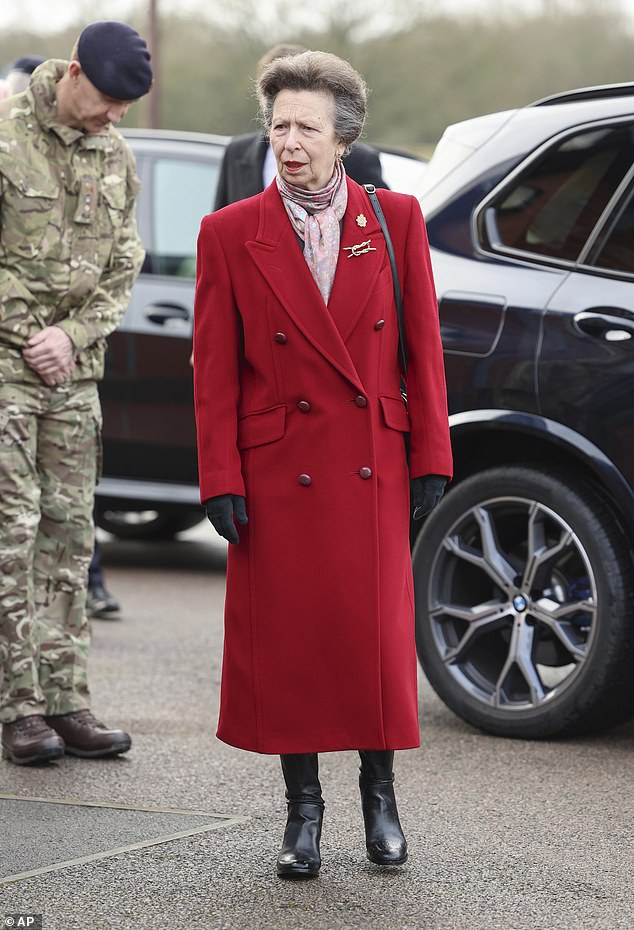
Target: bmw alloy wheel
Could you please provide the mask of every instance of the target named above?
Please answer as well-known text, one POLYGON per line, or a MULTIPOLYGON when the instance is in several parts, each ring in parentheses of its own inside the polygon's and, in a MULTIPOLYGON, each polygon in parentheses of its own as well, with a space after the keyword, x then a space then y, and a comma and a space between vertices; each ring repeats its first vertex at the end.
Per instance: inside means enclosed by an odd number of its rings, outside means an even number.
MULTIPOLYGON (((423 668, 441 697, 468 722, 501 735, 537 737, 584 729, 594 716, 602 716, 599 704, 592 711, 589 704, 606 672, 601 663, 620 663, 620 655, 598 643, 622 635, 621 647, 631 656, 631 624, 626 623, 631 588, 621 556, 609 550, 619 543, 618 533, 589 503, 589 499, 556 478, 526 468, 495 469, 467 480, 448 496, 426 524, 413 552, 417 599, 417 644, 423 668), (609 607, 621 601, 621 610, 609 607)), ((621 695, 624 710, 634 711, 631 698, 621 695)))

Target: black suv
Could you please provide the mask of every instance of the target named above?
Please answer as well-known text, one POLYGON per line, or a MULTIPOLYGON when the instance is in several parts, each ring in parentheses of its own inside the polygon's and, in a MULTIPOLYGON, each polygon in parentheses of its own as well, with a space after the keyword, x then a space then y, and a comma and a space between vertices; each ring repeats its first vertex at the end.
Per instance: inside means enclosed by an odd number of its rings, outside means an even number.
POLYGON ((419 657, 427 677, 446 704, 471 724, 498 735, 532 738, 579 733, 619 722, 634 715, 634 84, 591 88, 560 94, 521 109, 489 115, 448 128, 426 171, 420 193, 432 250, 444 343, 456 477, 445 498, 424 524, 413 547, 419 657))

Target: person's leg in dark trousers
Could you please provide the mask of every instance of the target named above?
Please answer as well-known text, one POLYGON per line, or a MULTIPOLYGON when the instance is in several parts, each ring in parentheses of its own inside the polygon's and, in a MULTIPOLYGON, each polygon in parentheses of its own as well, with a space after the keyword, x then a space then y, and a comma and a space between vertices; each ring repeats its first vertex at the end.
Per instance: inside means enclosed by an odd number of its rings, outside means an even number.
POLYGON ((101 546, 95 534, 93 553, 89 568, 86 607, 87 615, 93 618, 97 618, 120 611, 120 605, 108 591, 105 586, 101 561, 101 546))
POLYGON ((315 752, 303 754, 287 754, 280 757, 286 788, 288 815, 284 838, 277 862, 277 875, 286 878, 303 878, 317 876, 321 865, 320 850, 320 841, 324 806, 318 774, 318 756, 315 752))

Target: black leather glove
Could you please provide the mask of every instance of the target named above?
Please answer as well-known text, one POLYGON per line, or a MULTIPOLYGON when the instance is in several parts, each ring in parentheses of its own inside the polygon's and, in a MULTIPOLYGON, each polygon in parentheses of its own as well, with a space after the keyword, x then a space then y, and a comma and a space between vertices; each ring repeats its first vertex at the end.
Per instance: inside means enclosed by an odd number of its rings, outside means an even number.
POLYGON ((206 500, 203 505, 207 516, 218 534, 233 544, 239 544, 239 536, 235 524, 235 520, 241 525, 246 525, 248 521, 245 505, 245 498, 237 495, 226 494, 216 496, 206 500))
POLYGON ((411 498, 412 516, 413 520, 419 520, 434 509, 442 497, 448 480, 446 477, 437 475, 427 475, 411 479, 411 498))

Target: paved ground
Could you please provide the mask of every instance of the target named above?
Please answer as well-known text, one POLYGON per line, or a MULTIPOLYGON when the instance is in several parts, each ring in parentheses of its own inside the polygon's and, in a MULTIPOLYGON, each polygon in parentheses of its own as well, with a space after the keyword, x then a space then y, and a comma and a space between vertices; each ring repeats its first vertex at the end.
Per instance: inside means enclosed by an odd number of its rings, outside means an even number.
POLYGON ((283 883, 275 877, 274 862, 284 823, 283 789, 277 759, 235 751, 214 739, 221 653, 224 552, 200 527, 179 543, 154 547, 109 542, 105 545, 109 585, 125 605, 121 622, 95 622, 92 671, 95 710, 109 722, 129 728, 135 742, 129 756, 111 761, 69 759, 45 769, 19 768, 0 762, 0 870, 7 881, 0 885, 0 929, 5 914, 42 914, 44 930, 292 930, 631 930, 634 926, 634 723, 592 740, 541 744, 488 738, 463 725, 421 684, 422 750, 401 753, 397 773, 401 814, 412 852, 407 866, 390 874, 365 861, 354 753, 322 755, 322 778, 327 806, 322 849, 324 863, 321 878, 309 883, 283 883))

